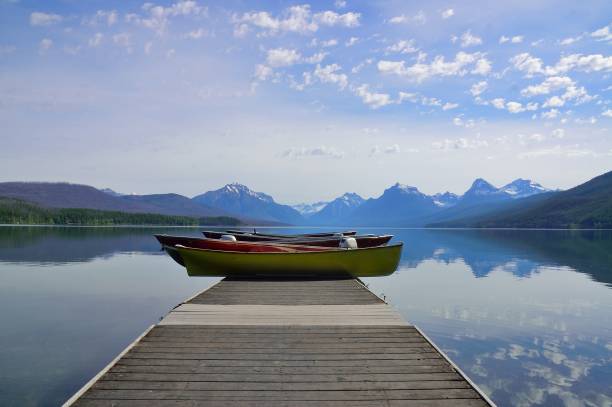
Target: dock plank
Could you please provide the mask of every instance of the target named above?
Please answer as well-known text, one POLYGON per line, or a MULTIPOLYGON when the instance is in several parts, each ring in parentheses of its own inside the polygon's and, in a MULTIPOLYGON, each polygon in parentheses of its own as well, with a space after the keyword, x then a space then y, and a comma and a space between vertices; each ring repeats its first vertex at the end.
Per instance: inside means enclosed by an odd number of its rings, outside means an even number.
POLYGON ((396 311, 356 279, 324 280, 285 280, 281 279, 245 280, 227 278, 177 307, 135 343, 99 377, 65 404, 77 406, 197 406, 266 407, 323 406, 466 407, 493 405, 417 328, 407 324, 396 311))

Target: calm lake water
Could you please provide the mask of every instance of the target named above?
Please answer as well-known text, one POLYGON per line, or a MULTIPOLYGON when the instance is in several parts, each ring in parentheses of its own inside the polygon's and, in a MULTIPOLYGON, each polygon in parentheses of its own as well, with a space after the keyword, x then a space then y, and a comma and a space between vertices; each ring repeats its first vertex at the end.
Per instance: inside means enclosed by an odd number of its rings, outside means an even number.
MULTIPOLYGON (((499 406, 612 406, 612 231, 532 231, 412 230, 387 228, 363 230, 368 233, 389 233, 405 243, 400 269, 389 277, 363 279, 375 293, 383 295, 409 321, 421 327, 499 406)), ((197 236, 200 229, 0 227, 0 398, 0 405, 58 405, 68 398, 140 334, 182 300, 212 284, 217 278, 191 277, 160 250, 151 233, 158 232, 197 236)), ((291 233, 297 230, 281 229, 280 233, 291 233)))

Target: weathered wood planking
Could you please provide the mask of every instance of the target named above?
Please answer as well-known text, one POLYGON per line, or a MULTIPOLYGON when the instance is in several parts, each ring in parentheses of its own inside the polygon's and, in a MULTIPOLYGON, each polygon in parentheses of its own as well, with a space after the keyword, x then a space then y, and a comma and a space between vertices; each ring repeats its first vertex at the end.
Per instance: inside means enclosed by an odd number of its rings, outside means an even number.
POLYGON ((487 406, 492 404, 419 330, 403 321, 399 314, 355 279, 329 280, 242 280, 226 279, 178 306, 134 344, 104 372, 65 404, 79 406, 295 406, 437 406, 487 406))

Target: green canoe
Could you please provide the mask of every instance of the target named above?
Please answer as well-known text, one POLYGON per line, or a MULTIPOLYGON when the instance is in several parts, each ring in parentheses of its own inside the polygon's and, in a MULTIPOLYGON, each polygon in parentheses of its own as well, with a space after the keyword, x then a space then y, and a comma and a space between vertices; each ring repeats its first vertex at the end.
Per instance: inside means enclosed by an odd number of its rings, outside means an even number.
POLYGON ((178 255, 186 267, 189 276, 268 275, 300 276, 317 275, 348 275, 356 277, 385 276, 393 273, 399 264, 402 248, 402 243, 392 245, 367 248, 328 250, 324 251, 279 253, 235 252, 190 248, 178 245, 173 247, 168 246, 164 247, 173 258, 178 255))

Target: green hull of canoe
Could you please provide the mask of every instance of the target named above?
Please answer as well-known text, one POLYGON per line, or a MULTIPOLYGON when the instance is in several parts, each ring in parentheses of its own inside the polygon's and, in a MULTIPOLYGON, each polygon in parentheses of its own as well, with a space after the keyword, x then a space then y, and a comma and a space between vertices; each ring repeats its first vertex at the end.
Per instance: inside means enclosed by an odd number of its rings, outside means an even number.
POLYGON ((297 276, 320 275, 348 275, 356 277, 369 277, 390 275, 396 270, 401 256, 402 243, 393 245, 370 248, 316 252, 280 253, 246 253, 219 251, 178 247, 165 247, 171 254, 179 255, 190 276, 229 276, 236 275, 241 276, 258 275, 297 276))

